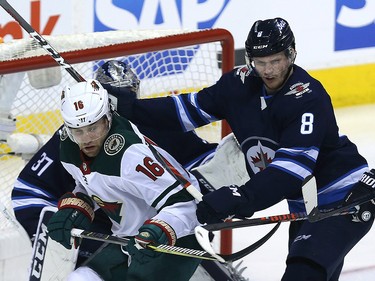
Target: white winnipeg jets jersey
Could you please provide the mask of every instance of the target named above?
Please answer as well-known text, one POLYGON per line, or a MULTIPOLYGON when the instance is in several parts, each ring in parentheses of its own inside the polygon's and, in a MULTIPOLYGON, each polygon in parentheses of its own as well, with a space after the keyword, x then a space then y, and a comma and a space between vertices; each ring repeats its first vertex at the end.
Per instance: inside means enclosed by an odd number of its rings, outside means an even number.
MULTIPOLYGON (((90 196, 95 203, 106 213, 113 223, 112 230, 115 235, 122 236, 132 236, 137 234, 140 226, 148 219, 153 218, 160 219, 168 223, 175 231, 178 238, 191 234, 199 223, 196 217, 196 203, 194 199, 179 182, 168 172, 163 164, 158 161, 150 147, 150 141, 138 131, 136 127, 127 120, 118 116, 114 116, 111 129, 98 155, 94 158, 86 158, 79 149, 78 145, 65 136, 62 136, 61 141, 60 157, 63 165, 76 181, 76 187, 74 192, 82 192, 90 196)), ((194 186, 200 188, 194 176, 184 170, 179 163, 166 152, 157 146, 153 146, 167 161, 168 165, 172 165, 180 174, 194 186)))

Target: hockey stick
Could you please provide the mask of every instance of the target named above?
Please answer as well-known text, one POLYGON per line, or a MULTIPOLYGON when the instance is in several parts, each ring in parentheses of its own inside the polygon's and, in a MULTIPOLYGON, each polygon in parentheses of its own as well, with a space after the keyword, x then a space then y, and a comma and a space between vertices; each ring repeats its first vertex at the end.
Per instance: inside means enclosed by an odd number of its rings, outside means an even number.
POLYGON ((310 198, 304 198, 305 204, 307 210, 312 210, 308 215, 304 212, 300 213, 293 213, 255 218, 241 220, 235 221, 212 224, 202 226, 203 229, 209 231, 217 231, 227 229, 232 229, 253 226, 261 225, 270 224, 281 222, 288 222, 304 220, 308 220, 311 222, 316 222, 323 219, 333 216, 337 216, 353 214, 357 212, 351 209, 354 207, 375 199, 375 194, 371 195, 363 196, 357 198, 356 200, 349 204, 344 206, 340 206, 329 210, 319 210, 316 203, 314 203, 318 199, 310 198), (305 202, 313 202, 313 204, 309 205, 310 204, 305 202))
MULTIPOLYGON (((209 236, 210 232, 214 231, 244 227, 275 223, 279 226, 281 222, 303 220, 307 219, 307 215, 304 213, 299 213, 297 214, 289 214, 266 217, 251 219, 247 219, 239 221, 234 221, 212 224, 207 225, 203 226, 199 226, 195 228, 195 234, 198 241, 204 250, 211 254, 214 254, 214 250, 210 242, 209 236)), ((316 182, 315 177, 311 175, 305 179, 302 185, 302 190, 303 198, 305 205, 306 209, 312 208, 311 205, 317 204, 317 193, 316 182)))
MULTIPOLYGON (((278 228, 280 224, 278 224, 271 229, 272 230, 259 240, 246 248, 238 252, 232 254, 226 255, 217 254, 213 251, 210 253, 206 251, 186 248, 161 244, 147 245, 146 247, 151 250, 162 253, 170 254, 194 258, 206 260, 214 260, 218 261, 222 263, 235 261, 242 258, 257 249, 262 245, 275 233, 278 228)), ((117 244, 125 246, 127 245, 130 239, 128 238, 123 238, 111 235, 93 232, 77 229, 72 229, 71 235, 74 237, 90 239, 98 241, 117 244)))
MULTIPOLYGON (((208 231, 215 231, 227 229, 231 229, 269 224, 294 221, 305 220, 309 217, 304 213, 291 213, 279 215, 268 216, 257 218, 252 218, 221 223, 209 224, 201 227, 208 231)), ((315 203, 314 195, 316 198, 316 182, 315 177, 311 176, 306 178, 302 186, 303 196, 304 203, 306 208, 310 208, 312 209, 311 205, 315 203), (308 194, 308 198, 304 198, 307 196, 308 194)))
POLYGON ((176 168, 175 168, 157 151, 149 139, 146 139, 146 140, 151 151, 155 157, 171 175, 188 191, 190 195, 191 195, 198 201, 202 201, 203 194, 179 173, 176 168))
POLYGON ((34 30, 32 26, 26 21, 24 19, 6 0, 0 0, 0 6, 11 16, 18 22, 23 29, 29 33, 31 37, 41 45, 41 47, 45 49, 51 57, 71 75, 77 82, 81 82, 86 81, 69 63, 64 60, 56 49, 55 49, 46 41, 44 37, 34 30))
POLYGON ((356 211, 351 209, 354 207, 375 199, 375 194, 370 194, 366 195, 356 198, 353 202, 349 204, 343 205, 327 210, 319 210, 318 205, 316 185, 315 184, 315 188, 311 187, 302 190, 305 203, 305 207, 308 215, 308 220, 311 222, 316 222, 321 220, 332 216, 352 214, 356 213, 356 211))
POLYGON ((310 213, 309 212, 308 218, 310 222, 316 222, 332 216, 342 215, 349 214, 354 214, 358 211, 354 210, 350 210, 353 208, 358 205, 360 205, 368 202, 372 200, 375 200, 375 194, 368 194, 370 195, 362 196, 358 197, 357 199, 349 204, 345 205, 338 206, 338 207, 326 210, 319 210, 317 206, 314 207, 310 213))

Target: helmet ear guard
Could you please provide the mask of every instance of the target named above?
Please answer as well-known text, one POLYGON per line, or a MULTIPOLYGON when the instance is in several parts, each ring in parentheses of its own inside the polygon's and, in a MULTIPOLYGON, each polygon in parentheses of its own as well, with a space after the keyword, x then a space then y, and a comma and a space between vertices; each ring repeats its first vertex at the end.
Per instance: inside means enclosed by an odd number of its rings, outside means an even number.
POLYGON ((296 51, 294 46, 289 46, 285 51, 285 53, 286 57, 290 59, 291 63, 293 64, 295 60, 297 55, 297 51, 296 51))

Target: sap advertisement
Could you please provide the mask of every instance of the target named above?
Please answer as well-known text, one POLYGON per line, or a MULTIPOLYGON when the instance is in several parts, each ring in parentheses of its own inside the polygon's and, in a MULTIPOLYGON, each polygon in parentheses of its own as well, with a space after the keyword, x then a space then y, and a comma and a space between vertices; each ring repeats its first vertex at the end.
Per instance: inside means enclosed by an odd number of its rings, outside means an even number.
MULTIPOLYGON (((191 29, 222 28, 228 29, 234 36, 236 52, 236 64, 244 64, 243 53, 244 43, 251 26, 256 20, 277 17, 282 17, 289 22, 295 34, 298 54, 297 63, 308 69, 317 69, 375 63, 375 0, 265 0, 259 1, 245 0, 116 0, 7 0, 39 33, 46 35, 54 35, 113 30, 158 29, 191 29)), ((29 37, 27 33, 3 10, 0 10, 0 35, 5 42, 10 40, 29 37)))

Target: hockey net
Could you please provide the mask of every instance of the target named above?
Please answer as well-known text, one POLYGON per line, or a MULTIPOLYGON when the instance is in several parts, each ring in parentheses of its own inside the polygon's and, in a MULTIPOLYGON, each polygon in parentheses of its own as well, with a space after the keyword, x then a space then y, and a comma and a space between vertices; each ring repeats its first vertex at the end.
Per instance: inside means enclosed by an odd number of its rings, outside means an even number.
MULTIPOLYGON (((94 72, 105 60, 116 59, 128 63, 137 74, 141 81, 141 98, 161 96, 195 91, 215 83, 223 73, 232 69, 234 62, 234 52, 233 39, 230 33, 222 28, 198 31, 165 30, 113 31, 73 35, 45 36, 46 40, 86 79, 94 77, 94 72)), ((75 80, 62 68, 31 38, 0 44, 0 165, 0 200, 8 210, 12 210, 10 197, 14 181, 27 160, 55 131, 62 123, 59 108, 60 93, 64 86, 74 84, 75 80)), ((230 131, 227 125, 217 122, 198 130, 198 134, 210 142, 217 142, 230 131)), ((18 233, 14 227, 4 216, 0 215, 0 244, 1 248, 10 241, 16 241, 18 233)), ((0 252, 0 261, 7 258, 9 253, 0 252)), ((9 251, 16 254, 14 248, 9 251)))

